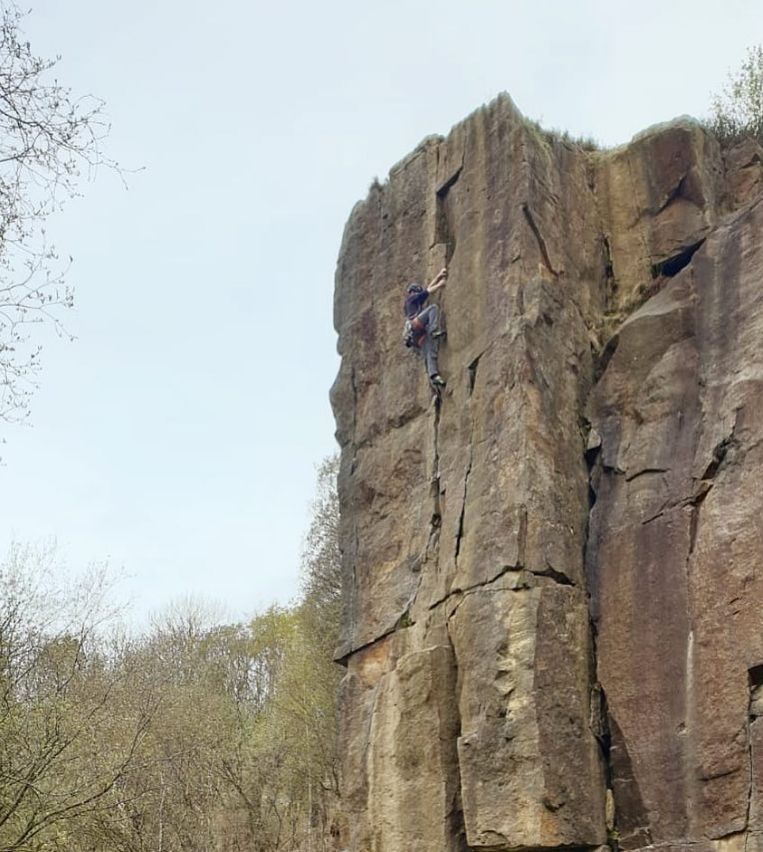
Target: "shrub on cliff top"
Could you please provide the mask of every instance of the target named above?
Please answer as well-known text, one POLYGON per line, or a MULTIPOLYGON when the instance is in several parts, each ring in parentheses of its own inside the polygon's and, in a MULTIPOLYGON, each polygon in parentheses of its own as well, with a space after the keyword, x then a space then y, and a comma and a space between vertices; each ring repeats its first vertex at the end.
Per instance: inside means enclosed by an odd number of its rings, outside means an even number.
POLYGON ((713 95, 711 103, 711 114, 707 125, 722 144, 731 144, 745 137, 754 137, 763 144, 763 46, 759 45, 748 48, 746 57, 738 70, 728 75, 728 80, 720 93, 713 95))

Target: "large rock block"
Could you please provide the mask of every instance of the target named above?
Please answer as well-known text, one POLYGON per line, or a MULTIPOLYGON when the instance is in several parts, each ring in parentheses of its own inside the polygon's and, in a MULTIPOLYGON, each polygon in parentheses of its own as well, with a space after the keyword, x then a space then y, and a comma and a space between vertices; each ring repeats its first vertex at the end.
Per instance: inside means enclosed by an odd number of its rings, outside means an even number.
POLYGON ((704 239, 717 222, 723 195, 723 163, 718 142, 693 119, 686 118, 664 125, 658 125, 640 134, 629 144, 599 157, 596 171, 597 189, 603 220, 603 226, 611 256, 613 285, 610 295, 612 311, 627 311, 640 301, 645 290, 662 266, 689 251, 704 239))
POLYGON ((550 582, 537 587, 513 587, 500 583, 473 591, 456 604, 449 622, 458 664, 461 729, 458 745, 465 826, 468 845, 475 849, 526 849, 576 845, 595 846, 604 843, 604 779, 600 764, 599 748, 589 726, 590 707, 591 653, 586 600, 580 590, 550 582))
POLYGON ((763 623, 761 619, 763 532, 759 483, 763 460, 763 354, 759 344, 763 330, 763 252, 759 237, 763 230, 763 205, 760 201, 717 227, 687 267, 626 321, 619 333, 617 349, 591 398, 591 419, 602 440, 598 498, 592 513, 589 559, 598 631, 598 670, 612 719, 612 770, 622 844, 627 848, 684 839, 722 838, 756 825, 759 734, 750 691, 757 689, 763 656, 763 623))
POLYGON ((763 579, 763 491, 763 248, 762 160, 756 144, 724 152, 705 130, 687 118, 651 129, 618 150, 593 154, 536 129, 504 95, 440 137, 428 138, 355 208, 347 225, 337 266, 335 314, 342 364, 331 394, 343 456, 339 480, 344 591, 343 631, 338 656, 347 667, 341 702, 344 800, 350 852, 592 849, 614 839, 626 850, 656 845, 695 852, 750 852, 763 838, 763 579), (426 282, 447 261, 449 284, 437 297, 449 332, 439 360, 448 384, 440 405, 431 402, 422 363, 401 345, 403 289, 411 281, 426 282))

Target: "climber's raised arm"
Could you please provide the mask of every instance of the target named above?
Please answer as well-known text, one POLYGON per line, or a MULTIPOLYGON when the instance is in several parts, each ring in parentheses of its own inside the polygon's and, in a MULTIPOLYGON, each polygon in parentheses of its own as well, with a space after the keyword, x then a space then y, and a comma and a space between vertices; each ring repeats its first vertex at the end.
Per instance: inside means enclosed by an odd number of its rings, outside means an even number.
POLYGON ((435 292, 446 284, 447 274, 447 268, 443 268, 438 273, 426 289, 428 294, 431 294, 435 292))

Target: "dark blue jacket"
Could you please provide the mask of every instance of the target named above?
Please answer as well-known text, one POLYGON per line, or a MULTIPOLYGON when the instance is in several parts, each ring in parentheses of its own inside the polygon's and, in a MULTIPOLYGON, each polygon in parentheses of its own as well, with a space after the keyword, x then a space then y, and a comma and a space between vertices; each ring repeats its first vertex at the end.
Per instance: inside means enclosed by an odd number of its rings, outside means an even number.
POLYGON ((422 290, 422 291, 409 294, 405 300, 404 312, 406 317, 410 319, 414 317, 420 313, 429 295, 428 290, 422 290))

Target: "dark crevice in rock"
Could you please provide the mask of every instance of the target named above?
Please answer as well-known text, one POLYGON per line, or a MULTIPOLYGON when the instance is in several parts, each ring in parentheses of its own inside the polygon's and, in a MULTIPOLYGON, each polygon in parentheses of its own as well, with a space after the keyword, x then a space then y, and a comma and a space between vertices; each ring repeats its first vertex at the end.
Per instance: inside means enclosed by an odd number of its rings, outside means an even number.
POLYGON ((518 556, 517 563, 520 568, 524 568, 526 563, 527 538, 528 522, 527 506, 521 505, 520 514, 518 535, 517 548, 518 556))
POLYGON ((587 465, 590 472, 596 461, 601 451, 601 438, 597 430, 590 425, 584 418, 581 422, 581 427, 586 437, 586 446, 584 456, 587 465))
POLYGON ((452 186, 457 182, 463 170, 463 161, 460 167, 444 182, 436 189, 436 195, 439 200, 444 200, 452 186))
POLYGON ((413 626, 415 622, 410 615, 410 606, 408 606, 398 619, 395 625, 393 632, 413 626))
MULTIPOLYGON (((616 776, 612 750, 613 737, 612 732, 613 725, 604 688, 599 681, 598 656, 598 628, 592 584, 596 554, 596 542, 592 538, 593 534, 592 513, 596 504, 602 475, 607 470, 612 473, 620 472, 605 466, 603 460, 603 441, 597 429, 587 419, 583 425, 588 428, 583 456, 588 473, 588 503, 582 553, 588 602, 589 652, 590 677, 593 683, 590 693, 590 727, 598 743, 605 790, 605 816, 608 845, 612 852, 619 852, 619 838, 617 806, 614 793, 616 776)), ((617 345, 617 337, 610 340, 612 356, 617 345)), ((592 387, 597 383, 595 378, 592 387)))
POLYGON ((664 201, 655 212, 654 216, 657 215, 666 209, 675 201, 683 196, 683 192, 686 185, 687 174, 684 174, 675 186, 669 193, 664 201))
POLYGON ((687 575, 688 573, 688 563, 689 559, 693 554, 695 549, 699 525, 699 517, 702 504, 710 489, 709 487, 703 491, 693 503, 690 516, 689 541, 689 546, 687 560, 687 575))
POLYGON ((593 850, 601 849, 601 847, 592 845, 566 845, 544 846, 539 845, 535 846, 530 845, 524 846, 508 846, 505 841, 496 845, 486 845, 480 844, 479 848, 480 852, 593 852, 593 850))
MULTIPOLYGON (((434 610, 446 602, 451 598, 458 595, 466 596, 472 593, 479 591, 493 592, 494 591, 524 591, 532 588, 528 575, 532 576, 532 572, 526 571, 520 566, 516 565, 503 566, 500 571, 494 576, 487 580, 463 588, 459 587, 452 588, 446 595, 429 605, 429 611, 434 610), (494 589, 488 588, 506 575, 512 572, 516 572, 520 577, 525 579, 526 582, 522 582, 512 589, 494 589)), ((461 604, 460 600, 456 608, 461 604)))
POLYGON ((608 282, 614 282, 614 278, 613 263, 610 243, 607 235, 602 235, 602 243, 605 255, 605 277, 608 282))
MULTIPOLYGON (((763 664, 758 664, 748 669, 748 685, 749 691, 747 724, 748 770, 749 774, 746 810, 745 828, 749 830, 752 808, 752 804, 755 782, 752 726, 763 714, 763 664)), ((745 837, 745 851, 747 847, 748 837, 745 837)))
POLYGON ((703 238, 684 249, 680 252, 665 260, 653 265, 651 269, 652 278, 665 277, 674 277, 690 263, 695 253, 704 243, 706 239, 703 238))
MULTIPOLYGON (((461 793, 462 786, 461 779, 461 768, 456 749, 453 762, 453 767, 455 784, 451 805, 446 817, 450 825, 451 835, 456 841, 458 852, 469 852, 470 848, 466 841, 466 831, 461 793)), ((459 693, 461 680, 459 669, 459 661, 450 631, 450 624, 446 622, 446 633, 453 661, 455 692, 454 710, 458 726, 458 734, 463 735, 460 697, 459 693)))
POLYGON ((398 628, 399 617, 393 625, 383 631, 373 638, 358 645, 353 644, 349 646, 345 645, 340 653, 336 654, 333 661, 345 667, 346 667, 350 657, 376 645, 384 640, 394 633, 398 628))
POLYGON ((463 491, 462 504, 459 520, 458 529, 456 538, 455 555, 456 568, 457 568, 461 545, 464 532, 464 522, 467 498, 468 482, 472 467, 474 449, 473 444, 470 447, 470 454, 465 474, 463 491))
POLYGON ((463 162, 456 172, 436 191, 435 232, 434 244, 445 244, 445 259, 446 265, 450 264, 456 248, 456 240, 452 222, 452 218, 449 201, 449 193, 461 174, 463 167, 463 162))
MULTIPOLYGON (((604 770, 604 782, 608 797, 613 797, 613 771, 611 750, 612 742, 609 720, 609 713, 605 691, 597 681, 591 689, 591 717, 590 726, 599 747, 601 760, 604 770)), ((613 812, 607 816, 607 827, 608 844, 613 852, 619 852, 619 834, 617 828, 617 813, 613 812)), ((594 625, 591 621, 591 632, 595 658, 596 634, 594 625)))
MULTIPOLYGON (((763 662, 750 668, 748 672, 749 682, 751 694, 751 708, 753 699, 763 699, 763 662)), ((763 705, 759 708, 751 709, 751 717, 757 718, 763 714, 763 705)))
POLYGON ((730 449, 734 447, 735 443, 734 430, 736 422, 730 435, 729 435, 716 445, 713 451, 711 461, 702 476, 701 480, 709 480, 714 478, 722 467, 726 459, 730 449))
POLYGON ((627 482, 631 482, 643 476, 659 474, 663 474, 669 472, 669 469, 665 468, 645 468, 633 473, 624 475, 627 482))
MULTIPOLYGON (((464 534, 464 526, 467 501, 468 487, 469 478, 471 473, 474 459, 475 441, 475 425, 473 412, 471 412, 471 426, 469 434, 469 455, 464 477, 462 502, 457 531, 454 558, 456 572, 458 569, 458 561, 464 534)), ((477 356, 468 367, 469 391, 469 396, 471 396, 476 379, 476 375, 478 363, 481 356, 477 356)))
POLYGON ((346 598, 342 601, 343 619, 350 621, 346 633, 340 637, 340 645, 334 650, 333 658, 336 663, 345 667, 350 656, 356 650, 350 645, 356 629, 355 616, 357 609, 357 564, 359 544, 359 537, 357 521, 352 524, 354 549, 350 564, 350 583, 347 582, 347 573, 342 577, 343 597, 346 593, 346 598), (350 637, 348 642, 345 637, 350 637))
POLYGON ((588 471, 588 502, 583 541, 583 551, 582 556, 584 566, 587 559, 591 520, 591 512, 597 500, 598 490, 602 469, 602 439, 598 432, 585 418, 581 423, 585 440, 584 460, 588 471))
POLYGON ((465 587, 454 587, 443 597, 429 605, 429 611, 434 610, 455 596, 462 596, 462 600, 457 603, 453 611, 448 617, 451 618, 465 598, 471 594, 482 592, 486 593, 505 592, 520 592, 541 587, 546 584, 540 584, 532 581, 537 578, 568 587, 576 588, 576 584, 565 575, 552 569, 547 569, 543 571, 535 571, 519 565, 505 566, 494 576, 487 580, 465 587), (490 588, 508 573, 515 573, 519 579, 516 585, 510 587, 490 588))
POLYGON ((713 781, 734 776, 738 774, 742 771, 742 767, 736 766, 735 767, 714 772, 702 772, 697 776, 703 781, 713 781))
POLYGON ((559 276, 559 272, 555 270, 551 262, 546 244, 528 204, 526 202, 522 204, 522 210, 526 220, 537 241, 543 262, 548 271, 557 279, 559 276))
POLYGON ((614 272, 613 261, 609 239, 606 235, 602 235, 602 246, 604 254, 604 275, 605 283, 604 298, 605 314, 611 312, 617 304, 618 287, 614 272))
POLYGON ((557 584, 566 586, 575 587, 576 584, 565 574, 551 567, 548 567, 542 571, 536 571, 531 569, 527 569, 535 576, 548 578, 553 580, 557 584))
POLYGON ((683 503, 691 506, 689 557, 693 554, 695 548, 699 524, 699 518, 702 506, 713 485, 713 481, 728 460, 729 454, 736 446, 735 432, 736 426, 736 418, 730 433, 714 447, 710 462, 699 480, 695 483, 694 494, 683 503))
POLYGON ((616 351, 619 343, 619 335, 615 334, 605 344, 600 353, 594 362, 594 386, 603 374, 616 351))
POLYGON ((431 553, 438 554, 442 513, 440 495, 440 475, 439 438, 439 432, 441 409, 441 401, 439 397, 435 397, 434 402, 433 437, 433 468, 430 480, 430 489, 432 501, 432 510, 430 522, 430 530, 423 561, 427 561, 431 553))
POLYGON ((640 788, 633 769, 633 763, 617 721, 608 706, 607 711, 608 729, 611 733, 608 760, 608 764, 615 805, 615 822, 610 834, 610 843, 615 842, 619 845, 620 838, 626 842, 628 850, 654 846, 649 825, 649 817, 640 788))
POLYGON ((468 366, 467 370, 468 372, 468 391, 470 397, 474 389, 479 361, 481 356, 477 356, 468 366))

